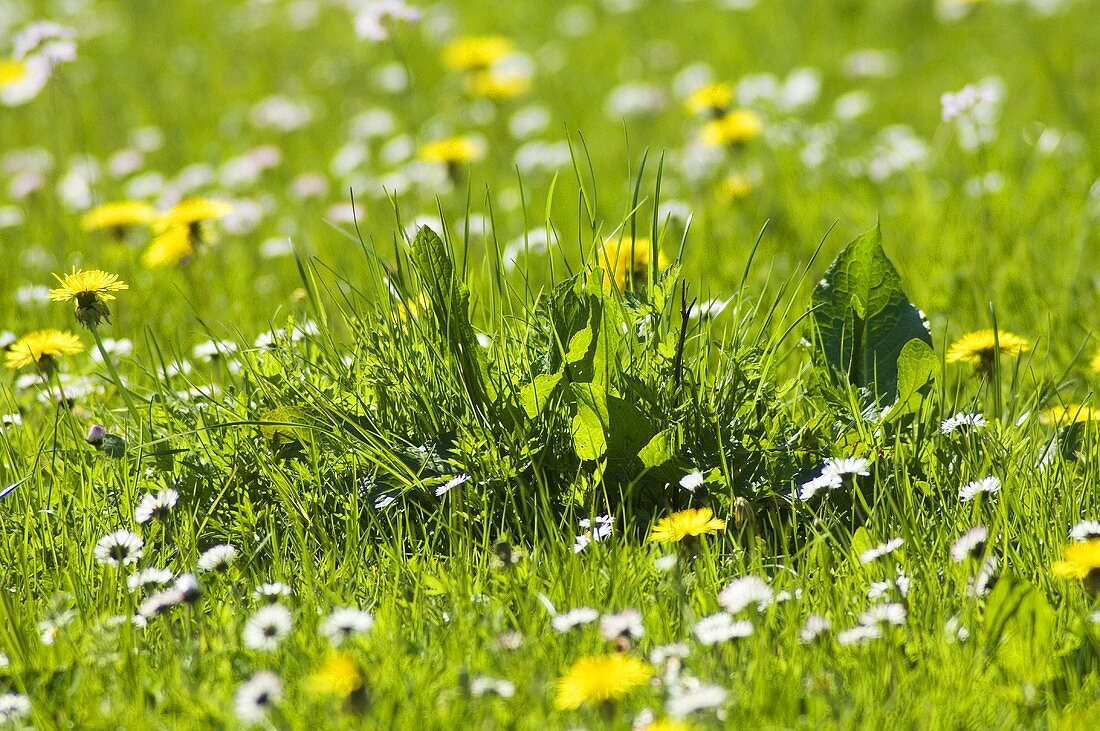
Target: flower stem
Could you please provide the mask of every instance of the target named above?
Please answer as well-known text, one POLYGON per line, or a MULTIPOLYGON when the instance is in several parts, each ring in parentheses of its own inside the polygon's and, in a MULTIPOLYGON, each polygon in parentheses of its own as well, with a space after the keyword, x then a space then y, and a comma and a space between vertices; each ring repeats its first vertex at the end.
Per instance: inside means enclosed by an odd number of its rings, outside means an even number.
POLYGON ((132 414, 134 419, 138 418, 139 413, 135 405, 131 394, 128 388, 124 385, 120 376, 110 356, 105 347, 101 336, 96 325, 92 324, 89 328, 95 340, 97 348, 119 392, 126 403, 128 411, 132 414))

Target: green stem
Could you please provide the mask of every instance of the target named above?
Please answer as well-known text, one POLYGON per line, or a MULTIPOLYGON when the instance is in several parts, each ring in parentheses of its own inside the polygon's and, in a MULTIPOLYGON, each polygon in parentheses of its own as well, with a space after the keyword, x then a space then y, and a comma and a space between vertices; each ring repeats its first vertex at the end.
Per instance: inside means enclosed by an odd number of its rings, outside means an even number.
POLYGON ((119 392, 122 396, 132 417, 138 419, 140 413, 135 406, 132 396, 128 388, 124 385, 120 376, 116 369, 110 356, 105 347, 101 336, 96 325, 91 325, 89 329, 93 335, 99 352, 119 392))

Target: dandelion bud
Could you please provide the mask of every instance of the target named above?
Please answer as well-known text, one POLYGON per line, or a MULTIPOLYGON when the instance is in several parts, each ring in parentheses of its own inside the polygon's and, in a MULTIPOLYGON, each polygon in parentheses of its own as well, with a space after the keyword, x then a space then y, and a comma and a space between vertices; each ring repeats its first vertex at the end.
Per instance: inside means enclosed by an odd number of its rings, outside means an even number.
POLYGON ((750 503, 745 497, 737 497, 733 503, 734 522, 741 527, 751 526, 754 522, 754 512, 750 503))

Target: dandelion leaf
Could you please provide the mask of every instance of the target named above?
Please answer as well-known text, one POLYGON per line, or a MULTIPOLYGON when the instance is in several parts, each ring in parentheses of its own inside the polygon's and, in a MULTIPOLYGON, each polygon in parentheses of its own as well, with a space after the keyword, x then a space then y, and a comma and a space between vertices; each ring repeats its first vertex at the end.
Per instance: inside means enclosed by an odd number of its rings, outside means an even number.
POLYGON ((579 394, 576 406, 576 412, 572 421, 572 434, 574 446, 577 455, 581 460, 590 461, 603 457, 607 450, 606 424, 607 420, 606 403, 600 404, 598 400, 590 398, 586 398, 584 394, 579 394), (603 414, 599 413, 602 405, 603 414))
POLYGON ((423 286, 431 301, 432 309, 442 331, 443 338, 459 369, 462 380, 473 404, 480 408, 484 408, 489 398, 487 367, 473 327, 469 319, 470 291, 457 275, 453 262, 445 244, 433 230, 425 226, 420 228, 410 250, 410 257, 420 277, 423 286))
POLYGON ((813 292, 813 317, 820 346, 831 369, 850 384, 868 390, 879 403, 891 404, 896 400, 898 387, 898 359, 909 340, 918 339, 931 346, 931 336, 919 312, 903 291, 900 276, 882 249, 880 228, 876 228, 856 238, 835 259, 813 292))

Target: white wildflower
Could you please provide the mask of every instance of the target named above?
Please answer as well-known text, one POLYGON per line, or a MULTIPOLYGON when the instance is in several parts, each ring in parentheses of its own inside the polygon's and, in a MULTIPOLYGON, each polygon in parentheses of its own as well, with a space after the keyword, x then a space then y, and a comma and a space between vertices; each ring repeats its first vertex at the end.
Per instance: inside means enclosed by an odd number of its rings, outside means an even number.
POLYGON ((218 544, 206 550, 200 557, 197 565, 200 570, 206 572, 222 572, 226 571, 236 558, 236 548, 230 544, 218 544))
POLYGON ((988 476, 978 480, 970 482, 959 489, 959 497, 961 501, 966 502, 970 501, 980 494, 993 494, 997 492, 1001 489, 1001 482, 996 476, 988 476))
POLYGON ((727 641, 731 639, 749 637, 753 632, 753 625, 747 620, 741 620, 735 621, 728 613, 720 612, 700 619, 696 622, 693 631, 700 643, 708 646, 727 641))
POLYGON ((162 520, 166 518, 171 510, 177 503, 179 495, 175 489, 166 489, 154 494, 146 494, 135 509, 135 521, 139 524, 145 524, 152 520, 162 520))
POLYGON ((891 553, 900 547, 905 542, 899 536, 879 545, 863 551, 860 555, 860 561, 864 564, 870 563, 878 559, 891 553))
POLYGON ((272 604, 262 607, 252 614, 245 624, 242 634, 242 642, 248 649, 272 651, 276 649, 280 643, 290 632, 293 626, 291 613, 285 606, 278 604, 272 604))
POLYGON ((322 636, 326 637, 332 647, 337 647, 352 636, 370 631, 374 625, 374 618, 369 612, 356 608, 337 608, 323 621, 319 629, 322 636))
POLYGON ((704 475, 700 471, 696 470, 681 478, 679 482, 681 487, 689 492, 694 493, 696 490, 704 485, 705 481, 704 475))
POLYGON ((969 558, 976 558, 980 557, 985 548, 989 533, 988 528, 982 524, 968 530, 953 543, 950 550, 951 557, 955 563, 959 563, 969 558))
POLYGON ((573 628, 594 622, 599 616, 599 612, 595 609, 587 607, 581 607, 572 609, 564 613, 558 614, 551 619, 551 625, 553 629, 560 633, 566 632, 573 628))
POLYGON ((600 632, 605 639, 612 641, 620 638, 639 639, 644 635, 644 629, 640 612, 636 609, 630 608, 615 614, 605 615, 600 620, 600 632))
POLYGON ((730 614, 736 614, 754 603, 759 611, 763 611, 772 603, 774 596, 771 588, 765 580, 759 577, 750 575, 733 580, 718 594, 718 603, 730 614))
POLYGON ((269 671, 261 671, 239 686, 235 696, 235 712, 238 719, 245 723, 258 724, 265 720, 270 709, 283 698, 283 684, 277 675, 269 671))
POLYGON ((135 563, 141 558, 143 551, 143 540, 133 532, 126 530, 120 530, 111 533, 101 538, 95 547, 94 554, 97 561, 102 564, 118 567, 135 563))
POLYGON ((800 642, 805 643, 813 642, 831 629, 831 623, 827 618, 814 614, 807 618, 799 634, 800 642))

